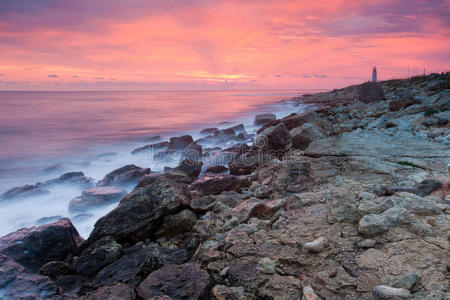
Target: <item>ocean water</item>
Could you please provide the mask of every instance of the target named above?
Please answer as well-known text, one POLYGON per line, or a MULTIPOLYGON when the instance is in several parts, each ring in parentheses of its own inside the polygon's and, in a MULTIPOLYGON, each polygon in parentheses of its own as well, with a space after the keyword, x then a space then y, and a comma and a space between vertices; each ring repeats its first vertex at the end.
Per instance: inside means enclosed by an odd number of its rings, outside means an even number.
MULTIPOLYGON (((257 129, 251 125, 255 114, 265 112, 274 112, 279 118, 294 112, 301 112, 304 107, 279 102, 282 100, 308 93, 316 92, 311 90, 299 90, 297 91, 178 91, 142 92, 0 92, 0 194, 13 187, 40 182, 58 177, 66 172, 81 171, 87 176, 100 180, 107 173, 121 166, 132 163, 142 167, 149 167, 154 171, 161 171, 165 165, 157 164, 148 157, 129 154, 134 148, 148 144, 152 136, 159 135, 165 140, 172 136, 190 134, 197 139, 199 130, 206 127, 215 127, 224 128, 243 123, 250 134, 257 129)), ((22 227, 35 226, 38 219, 46 217, 75 217, 68 212, 68 202, 83 192, 79 187, 59 185, 50 189, 51 194, 14 200, 0 205, 0 236, 22 227)), ((91 212, 91 217, 73 221, 82 236, 87 237, 97 219, 116 206, 114 204, 91 212)))

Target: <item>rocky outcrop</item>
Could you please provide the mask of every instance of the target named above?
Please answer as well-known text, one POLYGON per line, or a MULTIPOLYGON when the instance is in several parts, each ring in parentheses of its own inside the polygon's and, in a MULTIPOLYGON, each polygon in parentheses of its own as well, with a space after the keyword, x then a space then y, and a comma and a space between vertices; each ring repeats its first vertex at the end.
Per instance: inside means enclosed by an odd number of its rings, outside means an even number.
POLYGON ((275 126, 268 127, 263 131, 256 137, 254 142, 254 146, 264 152, 273 151, 286 151, 290 149, 292 145, 292 138, 289 131, 283 122, 275 126))
POLYGON ((133 165, 127 165, 113 171, 109 173, 100 181, 97 184, 98 187, 113 186, 117 186, 127 188, 134 188, 135 186, 144 175, 149 174, 151 170, 148 168, 141 168, 137 166, 133 165))
POLYGON ((45 195, 50 193, 49 191, 45 189, 39 184, 34 184, 36 185, 25 185, 17 187, 10 189, 3 193, 0 197, 0 202, 4 202, 20 198, 28 198, 26 197, 45 195))
POLYGON ((91 188, 82 192, 81 196, 77 197, 73 199, 69 202, 69 211, 75 213, 84 212, 90 209, 111 204, 118 201, 128 194, 124 189, 118 187, 110 186, 107 187, 97 187, 91 188))
POLYGON ((245 177, 230 175, 217 175, 215 176, 209 176, 201 178, 193 182, 191 189, 195 191, 198 191, 205 195, 215 195, 219 194, 224 191, 238 190, 241 188, 250 186, 250 181, 245 177))

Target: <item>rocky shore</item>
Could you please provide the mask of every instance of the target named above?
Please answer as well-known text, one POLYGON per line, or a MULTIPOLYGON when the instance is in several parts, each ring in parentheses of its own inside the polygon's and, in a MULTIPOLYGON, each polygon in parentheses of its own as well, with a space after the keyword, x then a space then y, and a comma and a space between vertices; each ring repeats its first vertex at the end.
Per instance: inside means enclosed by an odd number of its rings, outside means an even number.
POLYGON ((255 116, 257 135, 249 134, 243 124, 225 129, 209 128, 202 130, 199 141, 187 135, 133 149, 135 155, 147 154, 156 160, 174 159, 180 162, 176 168, 166 168, 166 172, 152 172, 149 168, 127 165, 108 174, 97 183, 80 172, 65 174, 55 180, 14 188, 1 195, 1 203, 48 192, 46 187, 60 183, 79 185, 85 189, 81 195, 70 202, 69 209, 80 217, 99 206, 119 202, 117 207, 98 220, 90 236, 84 241, 68 218, 36 227, 24 228, 0 238, 0 299, 309 299, 450 299, 449 215, 450 211, 450 73, 446 73, 353 86, 320 94, 306 95, 288 101, 308 105, 308 111, 278 119, 272 113, 255 116))

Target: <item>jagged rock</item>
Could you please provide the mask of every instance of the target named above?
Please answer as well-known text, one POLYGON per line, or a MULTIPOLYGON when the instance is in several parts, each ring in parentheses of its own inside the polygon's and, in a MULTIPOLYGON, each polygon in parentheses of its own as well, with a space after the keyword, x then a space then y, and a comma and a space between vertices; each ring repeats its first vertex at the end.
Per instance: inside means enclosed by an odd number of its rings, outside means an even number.
POLYGON ((371 82, 368 82, 361 85, 359 91, 359 100, 365 103, 367 103, 385 100, 383 89, 380 84, 371 82))
POLYGON ((205 212, 212 209, 216 204, 217 202, 216 198, 212 196, 204 196, 202 197, 193 199, 190 204, 190 206, 194 211, 199 212, 205 212))
POLYGON ((40 184, 36 184, 34 185, 25 185, 17 187, 10 189, 3 193, 0 197, 1 202, 3 202, 19 198, 25 198, 35 196, 45 195, 50 193, 49 191, 43 188, 42 188, 40 184))
POLYGON ((90 283, 91 279, 85 276, 79 275, 64 275, 56 279, 55 282, 58 287, 66 296, 71 297, 77 298, 80 291, 84 290, 90 283))
POLYGON ((149 174, 151 170, 148 168, 141 168, 132 164, 130 164, 117 169, 107 174, 97 185, 99 187, 109 186, 134 187, 144 175, 149 174))
POLYGON ((213 128, 205 128, 200 131, 200 134, 206 135, 213 134, 220 129, 217 128, 215 127, 213 128))
POLYGON ((32 272, 37 272, 45 264, 51 261, 62 261, 69 255, 74 253, 78 250, 78 246, 83 240, 79 235, 77 231, 68 218, 63 218, 56 222, 38 227, 24 228, 0 238, 0 252, 9 256, 32 272))
POLYGON ((389 286, 383 285, 379 285, 374 288, 372 293, 375 300, 395 300, 410 299, 412 298, 411 293, 407 290, 400 288, 394 288, 389 286))
POLYGON ((97 221, 91 234, 88 240, 89 244, 101 238, 109 235, 118 239, 134 240, 151 233, 157 228, 158 219, 166 215, 188 206, 190 202, 190 194, 188 186, 183 184, 178 183, 163 176, 156 178, 151 184, 137 188, 123 199, 116 208, 97 221))
POLYGON ((183 150, 193 143, 194 141, 191 135, 185 135, 183 136, 175 137, 171 137, 169 141, 168 148, 168 150, 183 150))
POLYGON ((122 252, 122 246, 110 237, 106 237, 97 241, 85 250, 74 260, 73 265, 74 269, 81 275, 92 275, 96 273, 105 266, 112 262, 116 260, 121 256, 122 252))
POLYGON ((254 125, 263 125, 271 121, 277 120, 276 119, 276 115, 272 113, 262 113, 264 114, 259 114, 255 116, 254 123, 254 125))
POLYGON ((92 178, 86 177, 84 173, 82 172, 68 172, 55 179, 49 180, 43 183, 42 186, 48 187, 49 186, 56 184, 62 184, 75 185, 85 189, 87 189, 93 186, 93 184, 94 180, 92 178))
POLYGON ((274 159, 274 156, 266 154, 257 153, 258 154, 247 153, 242 155, 228 163, 229 168, 230 170, 230 174, 235 175, 246 175, 250 174, 257 169, 257 168, 267 164, 274 159))
POLYGON ((59 261, 52 261, 45 264, 40 268, 39 273, 39 274, 50 277, 50 278, 54 280, 60 277, 61 276, 68 274, 74 271, 67 263, 59 261))
POLYGON ((107 299, 128 300, 136 300, 136 295, 133 289, 129 286, 125 284, 121 283, 114 284, 116 285, 102 287, 95 291, 85 296, 80 297, 79 299, 84 300, 103 300, 107 299))
POLYGON ((359 222, 358 231, 363 234, 368 235, 374 235, 385 232, 388 230, 389 224, 388 220, 382 216, 373 214, 368 214, 363 217, 359 222))
POLYGON ((155 234, 159 237, 166 237, 164 238, 169 239, 180 233, 186 232, 191 230, 193 226, 196 222, 197 218, 195 213, 187 209, 175 214, 166 216, 162 224, 158 230, 155 234))
POLYGON ((206 296, 208 291, 207 289, 210 283, 209 275, 205 270, 201 269, 200 265, 193 263, 181 265, 167 265, 149 275, 139 286, 137 290, 139 296, 145 299, 153 299, 164 296, 176 299, 198 299, 206 296))
POLYGON ((434 191, 438 189, 442 186, 442 183, 440 181, 432 179, 427 179, 429 180, 425 180, 416 185, 415 184, 415 189, 416 189, 414 193, 422 197, 426 196, 430 194, 434 191))
POLYGON ((188 177, 197 178, 200 174, 203 164, 203 163, 198 161, 189 159, 190 158, 184 158, 180 163, 172 172, 173 173, 177 174, 181 174, 188 177))
POLYGON ((314 240, 315 241, 305 243, 303 247, 306 250, 312 252, 319 253, 317 252, 322 252, 328 244, 328 240, 324 237, 320 237, 314 240))
POLYGON ((241 176, 225 175, 218 175, 214 176, 206 176, 195 181, 193 183, 191 186, 191 190, 196 190, 201 192, 205 195, 215 195, 219 194, 224 191, 238 190, 243 187, 247 187, 250 185, 250 181, 245 177, 241 176))
POLYGON ((84 212, 89 209, 111 204, 118 201, 128 194, 124 189, 117 187, 111 186, 106 187, 97 187, 91 188, 82 192, 81 196, 77 197, 73 199, 69 202, 69 211, 73 213, 77 213, 84 212))
POLYGON ((261 150, 265 152, 270 151, 285 151, 289 150, 292 146, 292 138, 287 127, 283 124, 285 123, 281 123, 275 126, 268 127, 263 131, 256 137, 254 142, 254 146, 261 150))
POLYGON ((327 137, 325 130, 318 126, 316 126, 310 123, 306 123, 298 127, 295 128, 290 131, 292 138, 293 147, 301 150, 305 150, 311 142, 318 139, 322 139, 327 137))
POLYGON ((275 273, 275 264, 270 258, 264 257, 259 261, 257 266, 256 268, 260 271, 265 274, 271 274, 275 273))

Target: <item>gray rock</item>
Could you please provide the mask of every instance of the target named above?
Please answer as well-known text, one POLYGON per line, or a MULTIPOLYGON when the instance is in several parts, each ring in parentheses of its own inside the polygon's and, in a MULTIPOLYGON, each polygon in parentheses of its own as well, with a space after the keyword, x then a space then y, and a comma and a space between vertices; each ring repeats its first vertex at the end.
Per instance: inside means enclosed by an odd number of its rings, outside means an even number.
POLYGON ((303 247, 306 250, 312 252, 319 253, 317 252, 322 252, 328 244, 328 240, 324 237, 320 237, 314 240, 315 241, 305 243, 303 247))
POLYGON ((127 165, 117 169, 107 174, 97 185, 98 187, 111 186, 119 186, 128 188, 129 187, 134 188, 139 181, 144 175, 149 174, 151 170, 148 168, 141 168, 132 164, 131 165, 127 165))
POLYGON ((409 290, 413 292, 417 292, 419 290, 419 286, 421 278, 420 274, 412 273, 407 274, 407 275, 394 278, 384 283, 386 285, 391 286, 397 288, 402 288, 406 290, 409 290))
POLYGON ((394 300, 411 299, 411 294, 408 290, 401 288, 395 288, 385 285, 379 285, 374 288, 372 293, 375 300, 394 300))
POLYGON ((272 113, 262 113, 264 114, 259 114, 255 116, 254 123, 254 125, 263 125, 271 121, 276 120, 276 115, 272 113))
POLYGON ((358 232, 365 235, 374 235, 385 232, 387 231, 389 226, 389 222, 387 219, 380 215, 373 214, 369 214, 364 216, 364 217, 360 219, 358 227, 358 232))
POLYGON ((261 259, 256 267, 258 270, 265 274, 274 274, 275 272, 275 263, 269 258, 265 257, 261 259))
POLYGON ((89 209, 111 204, 118 201, 128 194, 123 188, 117 187, 109 186, 107 187, 96 187, 88 189, 82 192, 81 196, 77 197, 73 199, 69 202, 69 211, 73 213, 77 213, 84 212, 89 209))
POLYGON ((279 125, 273 126, 268 127, 261 133, 255 138, 254 145, 255 146, 263 151, 268 151, 275 150, 285 151, 291 148, 292 144, 292 138, 287 128, 284 123, 280 123, 279 125))
POLYGON ((358 243, 358 247, 363 248, 371 248, 375 246, 376 242, 375 240, 371 239, 366 239, 358 243))

